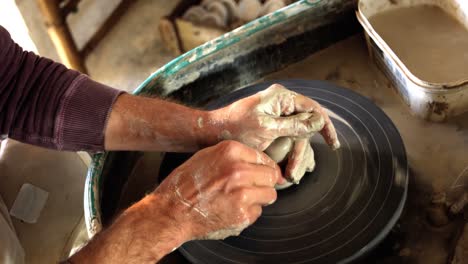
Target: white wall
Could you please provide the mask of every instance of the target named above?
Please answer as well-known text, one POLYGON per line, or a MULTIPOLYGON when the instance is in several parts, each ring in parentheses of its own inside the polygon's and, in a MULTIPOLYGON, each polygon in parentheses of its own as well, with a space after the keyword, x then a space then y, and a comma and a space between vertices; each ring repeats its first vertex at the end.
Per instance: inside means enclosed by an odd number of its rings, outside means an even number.
POLYGON ((26 50, 32 51, 37 53, 37 49, 29 34, 28 29, 16 5, 14 0, 0 0, 0 25, 6 28, 10 33, 14 41, 16 42, 26 50))

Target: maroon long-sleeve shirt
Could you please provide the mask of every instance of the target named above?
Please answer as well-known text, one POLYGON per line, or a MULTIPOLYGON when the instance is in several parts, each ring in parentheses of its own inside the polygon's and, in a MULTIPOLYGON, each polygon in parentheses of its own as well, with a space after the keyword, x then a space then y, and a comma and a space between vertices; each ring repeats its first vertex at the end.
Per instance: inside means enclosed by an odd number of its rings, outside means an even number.
POLYGON ((0 26, 0 135, 27 143, 55 149, 77 151, 75 150, 101 151, 104 147, 104 130, 114 102, 121 92, 90 79, 85 75, 50 60, 25 51, 12 40, 7 30, 0 26))

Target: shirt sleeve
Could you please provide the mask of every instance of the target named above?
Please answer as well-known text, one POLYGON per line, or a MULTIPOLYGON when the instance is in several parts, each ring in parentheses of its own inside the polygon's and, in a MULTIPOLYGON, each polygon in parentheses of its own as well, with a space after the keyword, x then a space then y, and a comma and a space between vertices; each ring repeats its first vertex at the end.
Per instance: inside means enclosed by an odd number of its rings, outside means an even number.
POLYGON ((0 25, 0 135, 23 142, 53 149, 75 151, 79 150, 92 151, 102 151, 104 147, 104 132, 112 106, 121 91, 112 88, 94 81, 85 75, 73 70, 68 69, 61 64, 24 50, 11 39, 10 34, 0 25))

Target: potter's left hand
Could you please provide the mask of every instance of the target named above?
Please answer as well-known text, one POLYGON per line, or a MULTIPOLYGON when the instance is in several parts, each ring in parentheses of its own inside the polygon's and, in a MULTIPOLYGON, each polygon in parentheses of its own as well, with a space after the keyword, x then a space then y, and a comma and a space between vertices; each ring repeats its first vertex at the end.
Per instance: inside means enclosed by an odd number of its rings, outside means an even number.
MULTIPOLYGON (((318 132, 322 135, 326 142, 332 149, 336 149, 340 146, 335 129, 329 117, 324 109, 316 101, 295 92, 289 90, 278 84, 274 84, 267 89, 258 93, 233 103, 223 108, 213 111, 212 115, 220 127, 219 131, 221 139, 231 139, 239 141, 251 147, 264 151, 276 138, 286 136, 301 138, 309 138, 313 133, 318 132)), ((299 153, 306 153, 304 144, 296 144, 292 152, 297 155, 290 155, 287 170, 294 170, 294 166, 307 162, 305 156, 299 153)))

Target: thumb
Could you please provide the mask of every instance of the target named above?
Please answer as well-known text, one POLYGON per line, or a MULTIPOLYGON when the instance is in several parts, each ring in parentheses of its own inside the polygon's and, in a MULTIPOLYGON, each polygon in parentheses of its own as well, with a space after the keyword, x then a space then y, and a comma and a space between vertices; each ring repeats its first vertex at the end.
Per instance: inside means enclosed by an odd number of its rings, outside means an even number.
POLYGON ((314 112, 309 113, 301 113, 294 115, 282 117, 278 117, 274 118, 274 121, 278 130, 279 136, 284 136, 305 137, 309 135, 319 131, 323 128, 325 124, 325 120, 321 114, 314 112))

